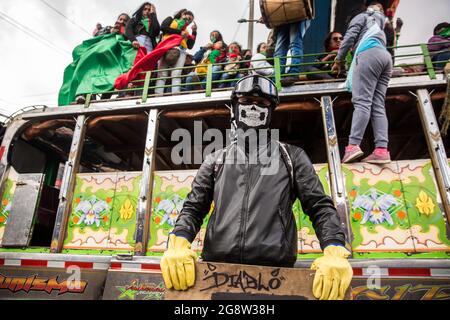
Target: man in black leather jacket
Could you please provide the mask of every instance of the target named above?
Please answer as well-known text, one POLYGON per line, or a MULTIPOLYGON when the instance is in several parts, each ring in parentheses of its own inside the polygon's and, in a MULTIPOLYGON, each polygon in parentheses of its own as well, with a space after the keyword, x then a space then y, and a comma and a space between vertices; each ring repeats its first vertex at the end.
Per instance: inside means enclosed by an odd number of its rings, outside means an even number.
POLYGON ((329 275, 330 286, 319 279, 315 283, 318 298, 322 299, 343 297, 349 283, 351 268, 346 259, 349 253, 345 248, 345 237, 338 215, 331 198, 326 195, 311 162, 305 152, 299 147, 281 143, 270 134, 269 127, 273 111, 279 103, 276 87, 270 79, 257 75, 244 77, 238 82, 232 95, 233 122, 237 128, 233 142, 225 148, 208 156, 198 171, 184 205, 169 239, 169 246, 161 262, 162 270, 166 286, 184 290, 193 285, 195 277, 193 273, 195 256, 189 246, 198 232, 214 200, 214 208, 207 227, 202 255, 204 261, 288 267, 292 267, 296 260, 298 249, 296 224, 292 209, 293 202, 298 198, 312 222, 322 248, 328 256, 325 262, 327 271, 337 261, 339 271, 329 275), (339 291, 339 272, 344 273, 345 283, 341 283, 343 293, 339 291), (334 281, 337 287, 332 291, 334 281))

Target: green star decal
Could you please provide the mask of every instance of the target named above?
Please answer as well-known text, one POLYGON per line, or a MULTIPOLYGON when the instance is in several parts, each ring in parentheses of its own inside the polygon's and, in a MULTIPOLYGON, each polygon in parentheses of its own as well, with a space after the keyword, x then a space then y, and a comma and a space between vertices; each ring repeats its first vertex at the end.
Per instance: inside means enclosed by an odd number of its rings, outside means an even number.
POLYGON ((121 293, 119 297, 117 298, 120 300, 128 299, 133 300, 135 300, 136 296, 136 295, 138 292, 139 291, 127 289, 126 286, 118 286, 120 287, 116 287, 121 293))

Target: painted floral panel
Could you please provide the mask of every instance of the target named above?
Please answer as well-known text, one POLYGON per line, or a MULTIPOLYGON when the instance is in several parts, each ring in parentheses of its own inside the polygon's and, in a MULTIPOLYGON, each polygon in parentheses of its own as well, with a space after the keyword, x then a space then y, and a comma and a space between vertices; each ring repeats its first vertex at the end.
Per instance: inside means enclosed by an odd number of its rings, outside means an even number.
POLYGON ((11 167, 9 171, 8 177, 5 184, 5 188, 1 199, 0 208, 0 245, 1 245, 8 217, 11 211, 13 198, 16 187, 16 183, 18 179, 18 173, 11 167))
POLYGON ((111 223, 109 235, 109 247, 115 250, 133 250, 135 242, 134 237, 136 226, 136 210, 138 202, 140 185, 142 174, 139 172, 118 173, 113 201, 111 223))
POLYGON ((398 166, 395 162, 383 166, 361 163, 343 165, 343 169, 350 209, 350 219, 354 238, 352 244, 354 252, 414 252, 414 245, 412 240, 410 219, 404 201, 398 166))
POLYGON ((416 252, 450 252, 449 230, 447 228, 445 221, 445 214, 442 204, 442 200, 439 194, 432 166, 430 160, 417 160, 413 161, 401 161, 398 163, 402 185, 402 192, 411 225, 411 232, 416 252))
MULTIPOLYGON (((198 170, 187 170, 185 171, 165 171, 155 172, 154 179, 154 186, 152 200, 152 213, 150 227, 150 237, 148 245, 148 255, 154 254, 158 255, 165 251, 169 233, 173 230, 176 220, 183 206, 184 201, 191 189, 191 185, 198 170)), ((208 220, 208 216, 204 221, 200 231, 192 244, 192 249, 197 252, 201 252, 203 247, 203 241, 208 220)))
MULTIPOLYGON (((314 230, 312 223, 310 219, 303 211, 299 199, 294 204, 293 209, 294 215, 298 218, 299 222, 298 229, 299 249, 301 254, 316 253, 321 253, 320 245, 319 241, 314 230)), ((313 166, 314 167, 324 188, 324 190, 327 195, 331 195, 329 183, 328 165, 324 164, 318 164, 313 166)), ((308 256, 300 255, 299 254, 298 258, 308 258, 308 256)))
POLYGON ((133 246, 133 240, 136 220, 135 215, 135 209, 139 187, 140 173, 90 173, 77 175, 71 214, 69 218, 67 235, 64 245, 64 249, 107 250, 131 250, 133 246))

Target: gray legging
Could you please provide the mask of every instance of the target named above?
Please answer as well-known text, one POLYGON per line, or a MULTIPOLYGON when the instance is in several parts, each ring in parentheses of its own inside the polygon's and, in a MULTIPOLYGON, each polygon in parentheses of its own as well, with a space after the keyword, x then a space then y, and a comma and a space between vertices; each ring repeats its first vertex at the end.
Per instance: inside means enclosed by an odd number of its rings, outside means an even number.
POLYGON ((385 101, 386 93, 392 70, 392 60, 390 54, 385 48, 375 47, 362 52, 354 59, 357 59, 354 71, 352 85, 352 101, 354 108, 349 144, 356 145, 360 145, 369 121, 371 119, 375 140, 375 147, 387 148, 388 144, 388 121, 386 116, 385 101))
MULTIPOLYGON (((183 69, 178 69, 184 66, 186 58, 186 50, 179 48, 180 52, 180 55, 176 63, 172 68, 176 68, 179 70, 174 70, 170 71, 170 77, 172 78, 172 82, 171 93, 179 93, 181 90, 181 85, 180 87, 182 81, 181 77, 183 69)), ((158 88, 154 89, 156 94, 163 94, 165 91, 164 84, 165 86, 166 80, 162 79, 161 80, 157 80, 156 85, 158 88)), ((159 70, 164 69, 168 69, 169 67, 162 57, 159 62, 158 67, 159 70)), ((158 71, 158 78, 164 78, 169 77, 169 71, 158 71)))

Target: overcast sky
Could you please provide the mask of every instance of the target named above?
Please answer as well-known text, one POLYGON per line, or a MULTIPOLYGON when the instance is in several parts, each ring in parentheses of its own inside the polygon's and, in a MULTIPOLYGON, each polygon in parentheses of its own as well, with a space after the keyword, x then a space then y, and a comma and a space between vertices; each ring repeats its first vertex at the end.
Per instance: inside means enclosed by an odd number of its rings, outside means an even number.
MULTIPOLYGON (((0 0, 0 112, 11 113, 21 108, 36 104, 57 106, 57 94, 62 83, 64 68, 71 63, 71 53, 74 47, 89 37, 97 22, 107 25, 113 24, 118 14, 122 12, 131 14, 145 1, 139 0, 0 0)), ((247 24, 238 24, 236 20, 248 16, 248 0, 154 0, 159 20, 161 21, 179 9, 186 7, 194 12, 199 34, 194 51, 208 41, 210 30, 218 29, 223 33, 226 43, 236 40, 247 47, 247 24)), ((450 20, 450 0, 401 0, 397 13, 404 21, 404 26, 400 40, 400 45, 427 41, 437 23, 450 20)), ((256 24, 254 44, 265 40, 269 31, 264 25, 256 24)), ((255 5, 255 16, 260 17, 259 5, 255 5)))

